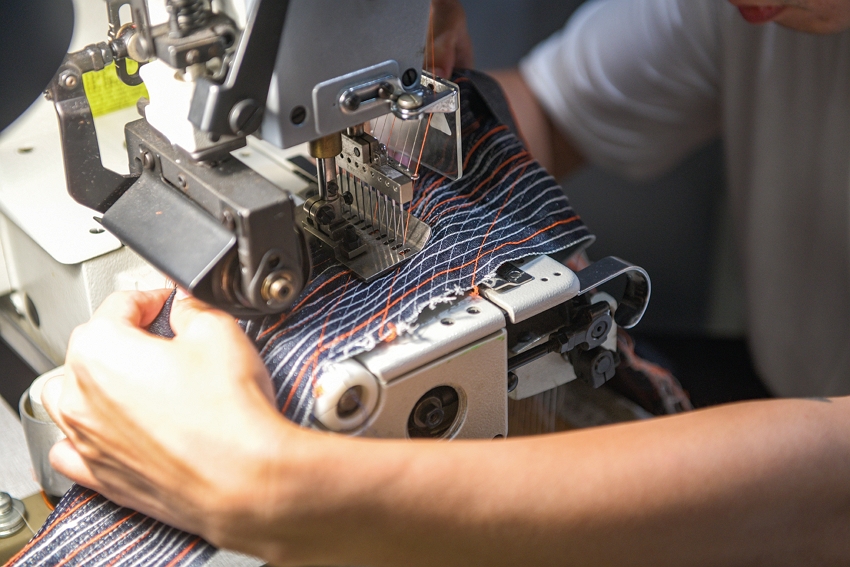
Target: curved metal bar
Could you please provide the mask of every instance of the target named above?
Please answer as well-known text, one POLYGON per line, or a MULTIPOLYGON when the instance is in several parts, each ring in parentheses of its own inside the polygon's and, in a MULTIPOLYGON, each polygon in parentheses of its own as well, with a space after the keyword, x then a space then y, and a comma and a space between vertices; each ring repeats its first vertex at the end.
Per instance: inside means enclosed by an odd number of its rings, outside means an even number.
POLYGON ((627 329, 636 325, 642 318, 647 308, 651 293, 651 283, 648 273, 642 268, 634 265, 614 256, 609 256, 593 263, 576 274, 579 280, 580 286, 579 296, 584 294, 620 276, 625 276, 627 280, 623 297, 619 300, 614 319, 619 326, 627 329))
POLYGON ((111 51, 105 42, 95 45, 91 45, 78 52, 68 54, 48 87, 48 94, 53 103, 59 121, 61 144, 68 192, 77 202, 102 213, 109 209, 136 179, 138 175, 122 175, 103 166, 91 109, 83 85, 82 75, 86 72, 100 70, 113 61, 111 51))

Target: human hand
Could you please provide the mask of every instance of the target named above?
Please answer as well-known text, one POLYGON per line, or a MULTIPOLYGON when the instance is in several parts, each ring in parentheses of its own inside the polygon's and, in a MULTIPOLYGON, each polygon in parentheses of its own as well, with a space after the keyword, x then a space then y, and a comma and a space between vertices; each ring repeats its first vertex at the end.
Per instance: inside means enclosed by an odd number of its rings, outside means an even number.
POLYGON ((54 446, 50 455, 53 468, 77 482, 100 492, 112 500, 190 532, 200 534, 216 543, 223 510, 232 516, 249 493, 256 495, 272 484, 267 477, 268 456, 281 452, 280 442, 298 435, 301 430, 282 419, 274 406, 271 384, 265 367, 253 345, 231 317, 192 298, 174 301, 170 320, 176 336, 170 341, 144 331, 160 310, 170 290, 152 292, 117 293, 107 298, 90 321, 73 332, 68 349, 63 386, 57 398, 44 399, 46 409, 68 438, 54 446))
POLYGON ((450 77, 452 72, 456 67, 463 68, 472 68, 474 64, 472 43, 468 31, 465 13, 459 0, 432 0, 431 17, 431 29, 426 50, 426 59, 432 57, 431 65, 436 76, 443 77, 450 77))

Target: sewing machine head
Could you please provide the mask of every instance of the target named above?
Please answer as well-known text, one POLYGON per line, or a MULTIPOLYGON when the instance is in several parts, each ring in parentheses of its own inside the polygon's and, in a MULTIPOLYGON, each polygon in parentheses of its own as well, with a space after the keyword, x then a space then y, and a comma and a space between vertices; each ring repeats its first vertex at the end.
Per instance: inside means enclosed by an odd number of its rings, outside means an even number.
POLYGON ((430 237, 430 229, 411 215, 408 205, 421 165, 455 178, 461 176, 458 89, 454 84, 422 72, 430 2, 425 0, 400 3, 389 0, 371 1, 367 8, 341 7, 332 0, 258 0, 248 3, 201 0, 108 0, 109 40, 68 56, 48 89, 60 119, 68 190, 76 200, 102 213, 102 225, 183 288, 212 304, 241 317, 278 312, 290 306, 306 282, 310 269, 307 240, 313 237, 333 249, 338 260, 368 282, 418 253, 430 237), (96 134, 81 75, 114 62, 118 76, 130 86, 144 82, 151 97, 139 105, 145 119, 126 125, 130 176, 121 176, 100 166, 96 134), (255 133, 282 149, 309 141, 318 192, 299 208, 286 193, 229 155, 255 133), (131 20, 121 20, 124 6, 130 6, 131 20))
MULTIPOLYGON (((413 184, 426 167, 454 180, 462 175, 459 90, 457 85, 422 71, 430 1, 371 0, 364 4, 331 0, 256 0, 252 2, 193 0, 107 0, 110 40, 68 55, 47 91, 58 113, 68 192, 79 202, 102 213, 101 224, 148 262, 198 298, 242 318, 285 311, 301 293, 310 274, 310 244, 324 246, 354 274, 368 283, 416 255, 427 244, 432 228, 412 215, 413 184), (114 62, 117 75, 128 85, 144 82, 150 97, 138 105, 144 118, 125 125, 130 175, 115 174, 101 164, 94 123, 81 76, 114 62), (315 188, 301 202, 232 155, 255 133, 277 154, 272 160, 299 174, 315 188), (314 161, 282 158, 279 150, 306 143, 314 161)), ((598 387, 614 375, 617 327, 631 327, 641 318, 649 297, 649 280, 644 270, 610 257, 575 274, 557 259, 540 256, 501 266, 497 275, 475 292, 460 293, 418 316, 413 334, 402 334, 330 364, 315 380, 311 423, 320 428, 357 435, 441 438, 505 436, 508 398, 523 400, 578 378, 598 387), (627 283, 617 300, 596 292, 598 286, 619 275, 627 283)))

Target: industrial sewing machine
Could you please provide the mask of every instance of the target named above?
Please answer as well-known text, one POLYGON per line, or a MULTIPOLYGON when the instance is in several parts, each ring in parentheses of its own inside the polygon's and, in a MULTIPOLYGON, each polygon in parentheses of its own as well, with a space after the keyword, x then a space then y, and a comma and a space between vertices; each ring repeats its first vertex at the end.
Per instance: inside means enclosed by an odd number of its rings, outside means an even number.
MULTIPOLYGON (((42 104, 35 134, 27 119, 0 139, 0 234, 7 270, 4 336, 39 370, 61 362, 69 334, 112 289, 163 287, 163 274, 198 297, 239 317, 281 312, 297 299, 310 273, 308 240, 318 240, 363 280, 372 281, 418 253, 431 236, 428 225, 406 214, 419 166, 461 177, 458 87, 422 71, 430 0, 349 2, 344 9, 337 0, 256 0, 247 4, 201 0, 105 0, 109 39, 69 53, 46 92, 57 114, 47 124, 42 104), (99 239, 82 258, 38 231, 21 229, 28 214, 15 206, 15 184, 45 190, 31 159, 46 144, 60 150, 64 164, 62 188, 87 210, 70 204, 86 238, 99 239), (124 84, 146 84, 150 98, 139 102, 135 120, 125 112, 103 119, 127 121, 124 142, 98 133, 84 86, 84 75, 112 66, 124 84), (104 165, 109 154, 130 163, 126 174, 104 165), (423 116, 441 125, 424 137, 423 116), (398 122, 394 135, 379 126, 389 118, 398 122), (50 267, 32 268, 35 257, 50 267), (302 157, 305 142, 313 162, 302 157)), ((445 438, 490 438, 507 435, 507 398, 524 399, 578 378, 598 387, 612 376, 616 365, 616 327, 636 325, 646 308, 651 287, 645 271, 613 257, 574 273, 558 259, 542 256, 501 267, 497 278, 478 295, 467 295, 421 314, 415 331, 333 366, 316 387, 315 426, 356 435, 445 438), (616 293, 594 293, 612 279, 619 283, 616 293)))

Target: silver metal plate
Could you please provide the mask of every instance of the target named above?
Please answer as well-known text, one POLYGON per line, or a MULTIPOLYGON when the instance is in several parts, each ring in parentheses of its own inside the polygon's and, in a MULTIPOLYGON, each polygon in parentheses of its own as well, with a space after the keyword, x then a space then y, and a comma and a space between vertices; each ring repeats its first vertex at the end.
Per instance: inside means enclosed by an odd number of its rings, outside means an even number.
MULTIPOLYGON (((378 222, 373 226, 370 219, 363 220, 349 212, 352 225, 367 247, 366 252, 348 260, 341 253, 336 254, 337 259, 367 283, 373 281, 419 253, 428 242, 431 232, 430 227, 413 216, 405 217, 405 237, 399 236, 394 238, 390 231, 378 229, 378 222)), ((301 208, 296 215, 305 231, 335 249, 339 244, 306 221, 306 215, 301 208)))

